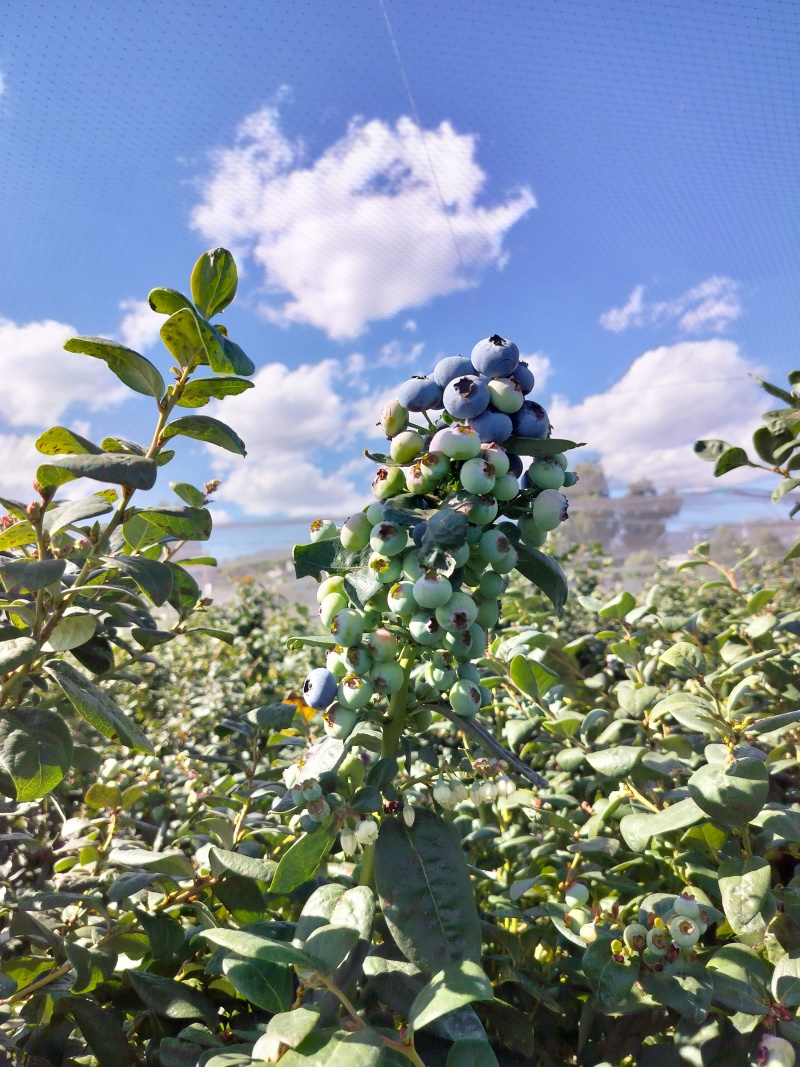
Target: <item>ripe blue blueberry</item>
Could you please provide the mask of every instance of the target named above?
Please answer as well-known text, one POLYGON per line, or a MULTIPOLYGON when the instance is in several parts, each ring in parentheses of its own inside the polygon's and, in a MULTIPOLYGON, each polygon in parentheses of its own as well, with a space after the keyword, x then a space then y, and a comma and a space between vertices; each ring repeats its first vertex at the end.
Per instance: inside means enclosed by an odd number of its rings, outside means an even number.
POLYGON ((511 416, 500 411, 495 411, 487 409, 475 418, 469 418, 469 424, 478 434, 482 442, 487 443, 492 442, 503 443, 512 435, 513 427, 511 416))
POLYGON ((449 414, 458 419, 473 419, 487 409, 491 398, 486 380, 474 375, 466 375, 456 378, 450 382, 444 391, 444 405, 449 414))
POLYGON ((322 667, 311 670, 305 681, 303 688, 303 697, 306 704, 317 710, 322 710, 326 708, 336 699, 337 687, 337 680, 332 671, 322 667))
MULTIPOLYGON (((514 453, 508 453, 509 465, 509 472, 519 479, 523 472, 523 463, 521 457, 514 453)), ((368 510, 368 518, 369 516, 369 508, 368 510)))
POLYGON ((398 398, 400 402, 408 411, 419 412, 429 409, 438 409, 442 407, 442 388, 431 378, 416 376, 403 383, 398 391, 398 398))
POLYGON ((432 375, 433 379, 443 390, 454 378, 466 375, 474 375, 475 371, 469 359, 456 354, 456 356, 446 357, 438 362, 434 368, 432 375))
POLYGON ((548 437, 551 431, 550 421, 544 408, 535 401, 525 401, 523 407, 511 417, 514 435, 536 440, 548 437))
POLYGON ((412 532, 412 538, 415 545, 418 549, 422 546, 423 541, 427 527, 427 521, 422 520, 413 527, 412 532))
POLYGON ((515 344, 496 334, 477 343, 471 352, 471 361, 476 371, 491 378, 498 378, 507 377, 513 374, 519 363, 519 350, 515 344))
POLYGON ((529 394, 533 390, 535 383, 535 378, 533 373, 525 361, 520 361, 517 367, 513 373, 512 378, 518 384, 525 395, 529 394))

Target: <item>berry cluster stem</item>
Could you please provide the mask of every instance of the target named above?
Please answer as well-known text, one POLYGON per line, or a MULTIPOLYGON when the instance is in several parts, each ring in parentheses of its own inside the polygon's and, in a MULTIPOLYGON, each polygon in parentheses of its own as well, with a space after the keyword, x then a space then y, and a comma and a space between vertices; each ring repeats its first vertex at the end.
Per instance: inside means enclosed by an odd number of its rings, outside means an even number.
POLYGON ((398 661, 404 672, 404 678, 402 686, 391 697, 388 710, 389 714, 389 721, 384 725, 381 758, 396 758, 400 738, 406 723, 406 711, 410 672, 416 657, 416 651, 410 643, 403 648, 398 661))

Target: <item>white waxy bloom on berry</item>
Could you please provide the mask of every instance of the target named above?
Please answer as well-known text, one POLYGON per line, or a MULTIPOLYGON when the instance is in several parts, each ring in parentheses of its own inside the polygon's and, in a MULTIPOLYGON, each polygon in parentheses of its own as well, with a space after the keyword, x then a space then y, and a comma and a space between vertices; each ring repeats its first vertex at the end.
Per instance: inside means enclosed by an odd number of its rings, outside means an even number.
POLYGON ((763 1034, 759 1049, 758 1064, 762 1067, 795 1067, 796 1058, 794 1050, 790 1042, 783 1038, 770 1034, 763 1034))
POLYGON ((654 927, 648 931, 646 938, 647 948, 655 955, 661 956, 665 955, 668 949, 670 940, 666 930, 661 927, 654 927))
POLYGON ((568 907, 580 906, 586 903, 589 898, 589 890, 583 883, 575 882, 567 888, 564 894, 564 900, 568 907))
POLYGON ((378 836, 379 828, 377 823, 371 819, 366 819, 358 823, 355 829, 355 835, 358 841, 362 845, 368 845, 374 842, 378 836))
POLYGON ((673 908, 677 916, 685 916, 691 919, 698 919, 700 912, 700 907, 695 898, 688 893, 676 897, 673 908))
POLYGON ((516 785, 512 779, 508 777, 502 777, 497 780, 496 784, 499 796, 504 797, 508 797, 514 794, 516 790, 516 785))
POLYGON ((579 935, 581 939, 585 944, 589 945, 593 943, 597 940, 598 934, 597 928, 594 924, 590 923, 584 925, 580 928, 579 935))
POLYGON ((677 945, 682 948, 689 948, 696 944, 700 936, 700 931, 697 923, 692 919, 686 916, 678 915, 669 923, 669 932, 672 938, 677 945))
POLYGON ((355 834, 351 828, 346 828, 341 831, 340 840, 342 851, 348 856, 353 855, 357 850, 358 842, 355 834))
POLYGON ((412 827, 415 820, 415 811, 410 802, 405 802, 403 809, 403 819, 407 827, 412 827))

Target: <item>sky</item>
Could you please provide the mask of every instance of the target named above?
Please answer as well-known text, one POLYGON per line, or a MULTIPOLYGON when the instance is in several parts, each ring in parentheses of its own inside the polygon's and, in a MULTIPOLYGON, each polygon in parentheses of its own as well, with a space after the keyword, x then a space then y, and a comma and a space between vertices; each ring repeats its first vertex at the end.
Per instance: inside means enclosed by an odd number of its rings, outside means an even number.
POLYGON ((148 443, 154 423, 152 403, 123 389, 100 362, 60 350, 71 333, 111 336, 144 353, 166 373, 170 365, 145 295, 156 284, 187 290, 192 263, 204 249, 222 245, 233 250, 240 268, 240 290, 224 324, 256 363, 255 388, 205 411, 230 423, 248 445, 246 459, 186 441, 150 499, 169 500, 168 480, 223 479, 215 510, 219 522, 299 521, 322 514, 340 517, 364 503, 371 469, 362 451, 377 446, 376 415, 401 381, 497 332, 514 340, 537 373, 536 398, 547 406, 557 435, 588 443, 582 454, 600 457, 616 491, 645 476, 662 489, 712 489, 712 469, 691 454, 696 437, 718 437, 744 445, 768 402, 748 374, 781 379, 798 364, 798 12, 778 0, 680 0, 667 6, 643 0, 423 3, 401 0, 196 3, 117 0, 113 3, 30 2, 0 12, 0 227, 4 251, 0 281, 0 493, 27 500, 36 460, 35 438, 52 424, 66 425, 97 441, 110 432, 148 443))

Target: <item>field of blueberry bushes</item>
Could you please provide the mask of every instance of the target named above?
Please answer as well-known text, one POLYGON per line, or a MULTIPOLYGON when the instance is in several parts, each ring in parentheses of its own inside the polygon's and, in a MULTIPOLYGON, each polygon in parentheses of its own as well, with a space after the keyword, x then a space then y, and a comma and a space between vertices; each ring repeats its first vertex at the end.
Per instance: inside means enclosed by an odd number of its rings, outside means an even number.
MULTIPOLYGON (((216 248, 197 261, 187 295, 166 287, 151 292, 172 377, 118 342, 82 336, 67 342, 68 351, 103 360, 118 379, 153 402, 153 422, 142 444, 111 436, 96 444, 61 426, 41 435, 31 503, 4 498, 0 553, 0 1060, 32 1067, 373 1067, 408 1064, 418 1067, 792 1067, 800 1039, 800 581, 800 545, 778 560, 743 549, 734 566, 716 561, 703 543, 678 568, 662 565, 637 595, 613 586, 599 551, 579 544, 558 557, 547 538, 568 516, 571 440, 555 439, 515 345, 496 334, 405 383, 380 414, 387 450, 375 455, 374 502, 339 526, 321 517, 294 552, 295 573, 318 580, 318 615, 247 579, 224 608, 205 603, 183 546, 212 538, 208 501, 216 486, 171 482, 175 506, 138 506, 135 493, 151 488, 185 436, 246 455, 236 430, 196 409, 250 389, 254 365, 215 318, 236 296, 237 274, 231 254, 216 248), (60 488, 81 477, 100 484, 83 498, 60 488)), ((694 450, 720 475, 746 465, 774 472, 776 502, 800 486, 800 371, 783 388, 761 383, 780 406, 766 413, 750 453, 721 441, 699 441, 694 450)))

